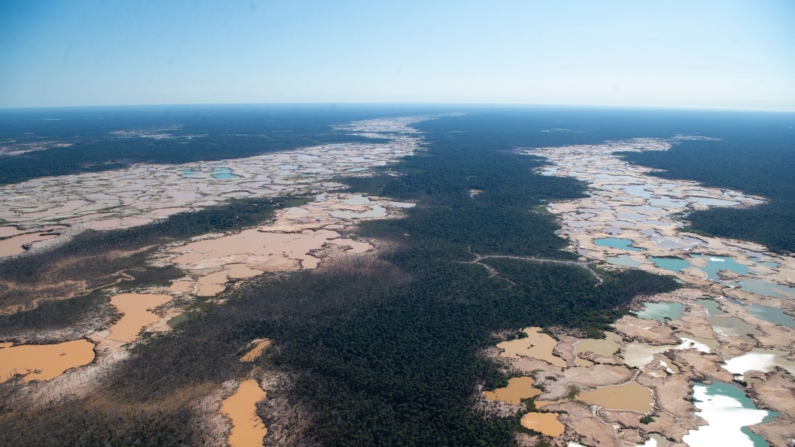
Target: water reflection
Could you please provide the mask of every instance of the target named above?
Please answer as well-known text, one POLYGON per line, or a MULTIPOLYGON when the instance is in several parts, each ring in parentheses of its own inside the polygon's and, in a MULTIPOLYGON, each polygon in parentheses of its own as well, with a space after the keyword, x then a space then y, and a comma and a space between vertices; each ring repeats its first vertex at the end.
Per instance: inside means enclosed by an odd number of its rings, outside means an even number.
POLYGON ((709 424, 692 431, 683 437, 683 441, 691 447, 711 447, 721 445, 725 446, 750 447, 765 447, 769 445, 764 439, 748 430, 747 426, 767 421, 780 415, 773 412, 757 409, 743 391, 732 385, 716 381, 709 385, 696 383, 693 388, 693 396, 696 400, 695 405, 700 411, 699 416, 705 419, 709 424))

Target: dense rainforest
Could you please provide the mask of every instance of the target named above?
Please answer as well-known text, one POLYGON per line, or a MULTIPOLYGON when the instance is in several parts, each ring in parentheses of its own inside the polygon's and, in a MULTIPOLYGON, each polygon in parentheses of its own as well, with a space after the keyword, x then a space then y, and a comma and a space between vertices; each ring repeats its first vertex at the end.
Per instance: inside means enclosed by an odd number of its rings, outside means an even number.
POLYGON ((270 152, 330 143, 374 140, 334 131, 331 124, 344 124, 357 119, 400 114, 400 109, 390 108, 361 110, 357 109, 333 109, 305 106, 243 106, 231 107, 217 106, 189 107, 174 107, 87 108, 20 111, 0 111, 0 147, 24 144, 45 144, 49 142, 71 144, 67 147, 56 147, 10 156, 0 156, 0 184, 16 183, 35 178, 104 171, 123 168, 135 163, 171 164, 248 157, 270 152))
POLYGON ((601 272, 602 285, 583 267, 494 258, 485 260, 498 273, 492 276, 482 265, 473 264, 474 253, 572 259, 574 255, 562 250, 568 242, 554 234, 557 224, 540 206, 551 200, 582 197, 584 185, 572 179, 537 176, 532 170, 544 160, 513 153, 514 147, 588 142, 602 137, 595 122, 592 133, 540 132, 556 120, 535 121, 533 115, 487 113, 442 118, 419 124, 428 142, 427 150, 387 168, 402 175, 349 180, 351 188, 418 203, 404 218, 361 223, 358 233, 385 248, 376 254, 326 263, 316 271, 260 276, 224 293, 225 305, 196 304, 202 311, 171 334, 150 339, 134 350, 134 355, 104 380, 94 395, 45 410, 1 413, 0 443, 7 445, 201 445, 211 436, 198 424, 195 403, 230 379, 242 379, 255 372, 278 382, 259 409, 272 438, 289 439, 298 445, 363 446, 489 445, 502 446, 514 444, 513 432, 521 429, 517 418, 490 418, 473 409, 478 385, 493 388, 508 379, 498 367, 479 353, 496 342, 494 331, 513 331, 529 325, 574 327, 596 333, 620 315, 633 296, 668 291, 678 286, 671 279, 639 271, 601 272), (270 338, 274 345, 252 365, 239 362, 239 356, 253 338, 270 338))
POLYGON ((743 209, 724 207, 695 212, 688 216, 689 230, 717 236, 758 242, 777 252, 795 252, 795 146, 795 119, 790 127, 758 128, 747 123, 734 131, 720 133, 722 141, 684 141, 665 152, 628 153, 623 156, 627 161, 666 171, 653 174, 664 178, 697 180, 707 186, 730 189, 761 196, 769 200, 766 204, 743 209))

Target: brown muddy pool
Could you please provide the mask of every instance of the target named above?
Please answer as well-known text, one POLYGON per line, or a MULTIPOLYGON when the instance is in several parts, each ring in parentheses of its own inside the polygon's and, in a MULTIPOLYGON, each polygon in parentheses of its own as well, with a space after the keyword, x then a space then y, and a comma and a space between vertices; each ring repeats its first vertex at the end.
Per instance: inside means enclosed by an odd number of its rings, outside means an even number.
POLYGON ((271 340, 266 339, 264 340, 254 340, 255 346, 244 355, 241 359, 242 362, 251 362, 255 360, 266 348, 270 346, 271 340))
POLYGON ((23 247, 37 242, 57 237, 57 234, 37 233, 32 233, 28 234, 24 234, 7 238, 7 239, 0 240, 0 257, 15 256, 23 253, 26 251, 23 247))
POLYGON ((488 400, 501 401, 518 406, 521 402, 521 399, 531 398, 541 394, 541 390, 533 387, 535 381, 530 377, 515 377, 508 380, 508 386, 503 388, 499 388, 493 391, 484 391, 483 394, 488 400))
POLYGON ((127 343, 136 340, 140 332, 143 328, 160 320, 160 317, 148 310, 159 306, 171 301, 172 297, 168 295, 154 295, 131 293, 117 295, 111 298, 111 304, 125 315, 115 324, 110 329, 109 339, 127 343))
POLYGON ((503 350, 500 356, 509 358, 528 357, 543 360, 553 365, 561 367, 567 366, 566 362, 562 359, 553 355, 553 350, 558 342, 548 335, 541 332, 541 328, 535 327, 531 327, 523 330, 527 337, 499 343, 497 347, 503 350))
POLYGON ((526 428, 541 433, 545 435, 554 437, 559 436, 564 433, 565 427, 561 422, 557 420, 557 413, 540 413, 532 412, 524 415, 521 420, 521 425, 526 428))
POLYGON ((87 340, 81 339, 57 344, 37 345, 6 346, 0 349, 0 383, 7 381, 17 374, 23 374, 25 383, 35 380, 51 380, 61 375, 68 369, 89 364, 93 361, 95 356, 93 344, 87 340))
POLYGON ((242 382, 234 394, 223 401, 221 407, 220 412, 230 418, 233 425, 227 441, 230 447, 241 447, 262 446, 264 437, 267 433, 267 429, 260 418, 256 413, 256 404, 265 398, 266 394, 259 386, 255 380, 247 380, 242 382))
POLYGON ((575 344, 575 355, 580 353, 591 352, 601 356, 609 357, 615 354, 621 347, 620 343, 622 340, 620 336, 612 332, 605 332, 606 338, 604 339, 583 339, 575 344))
POLYGON ((630 410, 645 413, 650 412, 653 401, 651 390, 631 381, 624 384, 604 387, 589 391, 584 392, 578 395, 577 400, 610 409, 621 410, 630 410))

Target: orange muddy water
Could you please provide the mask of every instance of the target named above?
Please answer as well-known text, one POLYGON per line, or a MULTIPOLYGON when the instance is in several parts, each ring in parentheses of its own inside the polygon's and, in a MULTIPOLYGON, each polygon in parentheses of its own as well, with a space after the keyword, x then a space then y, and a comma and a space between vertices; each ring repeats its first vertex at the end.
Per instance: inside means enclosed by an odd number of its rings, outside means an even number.
POLYGON ((249 267, 243 264, 229 264, 224 268, 227 272, 230 279, 243 279, 252 277, 257 276, 263 273, 262 271, 249 268, 249 267))
POLYGON ((533 412, 523 416, 521 420, 521 425, 526 428, 543 434, 549 436, 555 437, 561 435, 565 430, 565 426, 557 420, 557 413, 537 413, 533 412))
POLYGON ((92 362, 95 356, 93 344, 85 339, 81 339, 62 343, 45 345, 25 345, 0 348, 0 383, 7 381, 17 374, 25 375, 23 381, 28 382, 35 380, 51 380, 61 375, 68 369, 86 365, 92 362))
POLYGON ((219 271, 199 278, 198 282, 200 286, 197 296, 213 296, 225 290, 228 279, 228 273, 225 271, 219 271))
POLYGON ((0 257, 13 256, 21 254, 26 251, 23 247, 23 245, 28 245, 40 241, 53 238, 57 236, 56 234, 36 233, 31 233, 10 237, 6 239, 0 240, 0 257))
POLYGON ((488 400, 502 401, 510 404, 517 405, 521 403, 521 399, 534 397, 541 394, 541 389, 533 388, 534 380, 530 377, 515 377, 508 380, 508 387, 503 388, 499 388, 494 391, 484 391, 483 394, 488 400))
POLYGON ((20 230, 15 227, 11 226, 0 226, 0 237, 9 237, 17 235, 22 233, 24 232, 20 230))
POLYGON ((500 356, 509 358, 528 357, 543 360, 553 365, 561 367, 567 366, 566 362, 562 359, 552 354, 554 348, 558 342, 548 335, 540 332, 541 328, 532 327, 522 330, 528 337, 499 343, 497 347, 504 350, 500 356))
POLYGON ((577 400, 610 409, 623 410, 630 410, 647 413, 651 410, 651 405, 653 401, 651 391, 647 388, 640 385, 635 382, 628 382, 624 384, 604 387, 582 393, 577 396, 577 400))
POLYGON ((176 281, 171 284, 171 286, 167 289, 169 293, 170 292, 176 292, 187 293, 191 292, 192 288, 192 283, 189 281, 176 281))
POLYGON ((241 361, 246 362, 252 362, 271 344, 270 340, 264 339, 266 340, 255 340, 256 345, 248 352, 241 358, 241 361))
POLYGON ((109 339, 127 343, 136 340, 140 332, 143 328, 160 320, 161 318, 148 310, 157 307, 170 301, 172 297, 168 295, 152 295, 132 293, 128 293, 115 296, 111 298, 111 303, 125 315, 109 329, 111 333, 108 337, 109 339))
POLYGON ((262 421, 256 413, 256 404, 266 397, 266 393, 261 389, 255 380, 247 380, 242 382, 234 394, 223 401, 221 407, 220 412, 230 418, 233 426, 228 439, 229 447, 247 447, 263 445, 263 437, 267 434, 267 430, 262 421))

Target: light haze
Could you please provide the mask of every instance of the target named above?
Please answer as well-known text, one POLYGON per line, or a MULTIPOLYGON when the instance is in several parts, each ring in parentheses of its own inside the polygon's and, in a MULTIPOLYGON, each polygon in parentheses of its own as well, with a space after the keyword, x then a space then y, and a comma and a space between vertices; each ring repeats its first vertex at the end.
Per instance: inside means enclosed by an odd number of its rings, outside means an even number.
POLYGON ((490 1, 393 1, 387 2, 343 1, 8 1, 0 2, 0 108, 105 105, 318 102, 502 103, 795 110, 795 1, 490 1))

